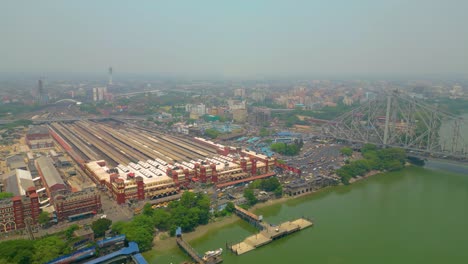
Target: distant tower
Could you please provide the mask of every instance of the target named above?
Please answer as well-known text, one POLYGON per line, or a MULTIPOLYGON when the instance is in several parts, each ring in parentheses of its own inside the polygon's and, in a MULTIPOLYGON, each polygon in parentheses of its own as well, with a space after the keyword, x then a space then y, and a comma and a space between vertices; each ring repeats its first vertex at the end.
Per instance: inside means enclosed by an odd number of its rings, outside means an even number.
POLYGON ((44 88, 44 84, 42 79, 39 79, 38 82, 37 99, 38 103, 41 105, 47 104, 48 102, 48 95, 44 88))
POLYGON ((110 87, 112 84, 112 71, 113 71, 112 67, 109 67, 108 71, 109 75, 109 79, 108 84, 110 87))
POLYGON ((38 87, 37 94, 39 102, 41 100, 41 96, 42 96, 44 92, 43 83, 42 79, 39 79, 38 82, 38 87))

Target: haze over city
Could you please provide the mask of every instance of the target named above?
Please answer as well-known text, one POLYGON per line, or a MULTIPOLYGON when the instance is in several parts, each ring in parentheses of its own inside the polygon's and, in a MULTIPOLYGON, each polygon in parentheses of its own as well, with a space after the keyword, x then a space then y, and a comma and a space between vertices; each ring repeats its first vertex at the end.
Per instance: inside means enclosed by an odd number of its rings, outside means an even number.
POLYGON ((467 205, 468 183, 468 1, 436 0, 341 0, 277 1, 273 0, 193 1, 20 1, 2 1, 0 8, 0 264, 123 263, 127 264, 312 263, 388 264, 403 263, 420 264, 467 263, 468 251, 467 205))
POLYGON ((321 76, 378 76, 445 75, 466 77, 468 72, 468 18, 465 12, 468 8, 468 1, 415 0, 411 1, 140 1, 136 3, 125 1, 4 1, 0 10, 0 33, 2 37, 0 53, 0 72, 7 73, 29 72, 46 74, 50 72, 71 73, 96 73, 111 65, 121 73, 127 73, 236 77, 321 76))

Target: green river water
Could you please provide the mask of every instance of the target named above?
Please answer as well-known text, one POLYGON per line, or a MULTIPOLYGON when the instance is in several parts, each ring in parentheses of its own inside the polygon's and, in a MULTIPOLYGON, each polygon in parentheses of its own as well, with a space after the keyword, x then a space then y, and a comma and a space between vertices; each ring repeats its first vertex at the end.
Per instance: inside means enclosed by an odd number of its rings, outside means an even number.
MULTIPOLYGON (((307 229, 240 256, 236 256, 225 249, 223 255, 224 263, 279 263, 283 264, 304 263, 468 263, 468 176, 467 172, 455 173, 434 169, 411 167, 398 172, 378 175, 348 186, 335 187, 307 196, 291 200, 287 202, 260 209, 255 213, 264 215, 267 222, 276 223, 306 215, 314 219, 315 225, 307 229)), ((225 242, 239 242, 249 235, 255 233, 255 229, 240 219, 233 224, 215 230, 189 243, 200 253, 221 247, 225 248, 225 242)), ((179 263, 188 259, 180 249, 176 248, 166 252, 148 252, 144 254, 150 263, 179 263)))

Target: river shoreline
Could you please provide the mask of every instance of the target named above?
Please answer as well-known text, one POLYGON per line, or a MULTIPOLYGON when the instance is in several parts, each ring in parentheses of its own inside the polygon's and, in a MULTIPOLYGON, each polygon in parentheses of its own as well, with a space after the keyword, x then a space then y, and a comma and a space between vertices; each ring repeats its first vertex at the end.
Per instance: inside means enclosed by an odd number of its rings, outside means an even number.
MULTIPOLYGON (((185 240, 189 242, 195 239, 197 239, 205 235, 208 231, 226 226, 242 220, 234 214, 220 218, 205 225, 198 226, 194 231, 183 234, 185 240)), ((177 247, 175 237, 169 237, 168 232, 157 234, 153 240, 153 245, 152 250, 144 253, 144 255, 151 255, 164 253, 177 247)), ((248 209, 254 212, 259 209, 287 202, 294 199, 313 195, 319 192, 335 187, 336 186, 328 186, 318 190, 294 196, 288 196, 270 200, 262 203, 259 203, 248 209)), ((371 171, 365 175, 354 178, 349 182, 352 184, 370 177, 384 173, 380 171, 371 171)))

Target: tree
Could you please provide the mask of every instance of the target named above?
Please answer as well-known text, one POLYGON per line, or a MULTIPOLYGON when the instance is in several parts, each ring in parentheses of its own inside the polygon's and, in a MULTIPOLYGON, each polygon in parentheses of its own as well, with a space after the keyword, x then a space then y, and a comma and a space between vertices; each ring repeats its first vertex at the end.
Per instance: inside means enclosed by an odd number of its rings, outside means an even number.
POLYGON ((0 200, 2 199, 11 198, 15 195, 14 194, 9 192, 0 192, 0 200))
POLYGON ((229 201, 226 205, 225 210, 230 213, 234 212, 235 211, 235 207, 234 203, 230 202, 229 201))
POLYGON ((211 129, 206 129, 204 133, 206 136, 212 139, 214 139, 218 137, 221 133, 218 131, 214 129, 209 128, 211 129))
POLYGON ((281 197, 283 194, 283 188, 280 184, 274 191, 275 196, 277 197, 281 197))
POLYGON ((371 151, 377 151, 377 146, 373 144, 368 143, 366 144, 361 148, 361 152, 364 153, 371 151))
POLYGON ((271 144, 270 147, 272 151, 285 155, 292 156, 296 155, 300 152, 301 146, 302 148, 303 142, 301 141, 296 141, 295 143, 291 144, 282 143, 280 142, 271 144))
POLYGON ((74 224, 70 226, 65 230, 65 235, 67 239, 68 240, 72 238, 74 231, 78 230, 79 228, 80 227, 76 224, 74 224))
POLYGON ((152 216, 154 211, 154 209, 153 209, 151 204, 150 203, 146 203, 143 208, 143 214, 148 216, 152 216))
POLYGON ((129 225, 124 229, 124 234, 125 234, 128 241, 133 241, 137 243, 139 247, 140 251, 146 251, 150 249, 151 249, 153 237, 153 233, 148 231, 144 226, 140 226, 136 224, 133 223, 129 225))
POLYGON ((110 220, 106 218, 102 218, 95 221, 93 221, 91 227, 96 237, 100 237, 104 236, 105 232, 109 229, 112 224, 112 220, 110 220))
POLYGON ((353 151, 350 147, 344 147, 340 149, 341 154, 349 157, 350 156, 352 155, 353 151))
POLYGON ((56 236, 51 236, 42 239, 34 244, 34 248, 33 263, 45 263, 59 256, 64 253, 67 247, 66 243, 63 240, 56 236))
POLYGON ((245 189, 244 192, 244 196, 247 200, 248 204, 251 206, 257 203, 258 200, 257 199, 254 194, 253 190, 251 189, 245 189))
POLYGON ((48 212, 43 211, 39 214, 38 221, 41 225, 43 225, 47 224, 50 220, 50 216, 48 212))
POLYGON ((270 131, 269 130, 265 128, 261 128, 259 134, 261 137, 265 137, 270 135, 270 131))
POLYGON ((128 224, 127 222, 119 221, 117 222, 116 222, 111 226, 111 230, 116 233, 121 234, 123 234, 123 232, 128 224))
POLYGON ((34 251, 34 247, 35 241, 29 240, 19 239, 17 240, 13 240, 5 241, 0 243, 0 260, 2 260, 6 263, 10 263, 29 264, 33 262, 32 259, 34 251))
POLYGON ((171 220, 171 216, 166 210, 162 209, 155 209, 153 215, 153 222, 156 228, 164 230, 168 230, 170 227, 171 220))

